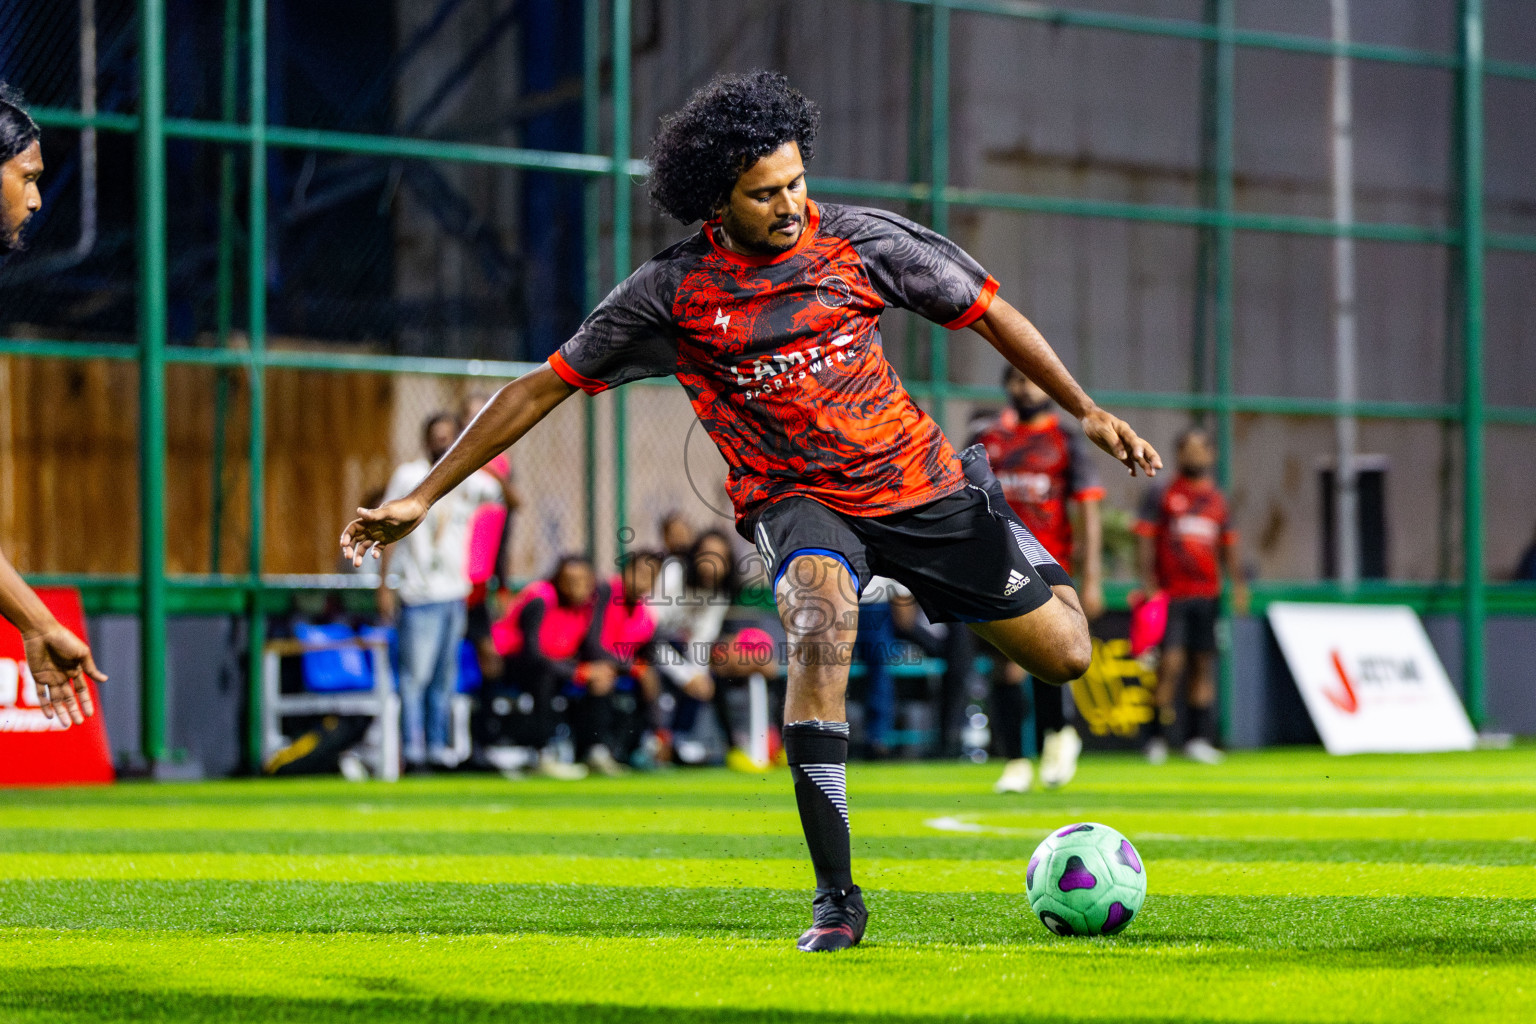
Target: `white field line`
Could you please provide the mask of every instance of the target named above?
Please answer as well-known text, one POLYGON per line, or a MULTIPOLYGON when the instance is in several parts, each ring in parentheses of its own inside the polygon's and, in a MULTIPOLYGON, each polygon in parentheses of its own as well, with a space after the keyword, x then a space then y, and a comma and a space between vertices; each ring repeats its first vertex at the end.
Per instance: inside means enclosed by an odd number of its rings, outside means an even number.
MULTIPOLYGON (((977 820, 982 814, 942 816, 923 820, 926 827, 942 832, 979 835, 1012 836, 1042 836, 1039 828, 993 825, 977 820)), ((1302 841, 1313 837, 1261 835, 1207 835, 1138 831, 1137 838, 1164 841, 1247 841, 1251 842, 1302 841)), ((1321 816, 1367 817, 1452 816, 1471 812, 1452 811, 1420 813, 1408 810, 1397 810, 1389 814, 1371 814, 1379 809, 1362 808, 1358 809, 1341 809, 1338 813, 1321 816)), ((1182 814, 1216 817, 1231 814, 1309 814, 1309 808, 1280 808, 1256 812, 1210 810, 1178 812, 1182 814)), ((1091 811, 1066 811, 1058 816, 1061 820, 1099 820, 1095 815, 1106 816, 1104 807, 1091 811)), ((1528 844, 1536 841, 1533 837, 1518 836, 1505 839, 1483 841, 1522 843, 1528 844)), ((1405 840, 1417 842, 1453 842, 1458 840, 1447 837, 1405 840)))

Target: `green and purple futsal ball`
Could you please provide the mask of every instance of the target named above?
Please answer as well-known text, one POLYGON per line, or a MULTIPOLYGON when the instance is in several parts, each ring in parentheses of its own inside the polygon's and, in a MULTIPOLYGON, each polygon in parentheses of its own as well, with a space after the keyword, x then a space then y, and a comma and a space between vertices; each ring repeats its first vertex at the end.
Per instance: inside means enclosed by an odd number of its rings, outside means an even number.
POLYGON ((1120 832, 1100 823, 1078 823, 1055 829, 1038 847, 1028 863, 1026 875, 1027 893, 1032 909, 1051 932, 1057 935, 1112 935, 1124 929, 1141 909, 1147 890, 1145 866, 1138 852, 1120 832))

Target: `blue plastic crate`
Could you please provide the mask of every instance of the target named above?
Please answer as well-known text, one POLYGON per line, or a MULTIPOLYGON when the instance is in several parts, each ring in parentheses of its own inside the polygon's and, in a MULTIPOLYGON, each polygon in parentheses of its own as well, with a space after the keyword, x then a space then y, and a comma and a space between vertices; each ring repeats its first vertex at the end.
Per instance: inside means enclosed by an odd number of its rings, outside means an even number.
MULTIPOLYGON (((303 677, 307 691, 322 693, 372 690, 373 678, 371 662, 366 652, 358 648, 308 651, 302 655, 303 677)), ((349 625, 342 623, 315 625, 296 623, 293 627, 294 638, 307 645, 333 643, 357 639, 357 634, 349 625)))

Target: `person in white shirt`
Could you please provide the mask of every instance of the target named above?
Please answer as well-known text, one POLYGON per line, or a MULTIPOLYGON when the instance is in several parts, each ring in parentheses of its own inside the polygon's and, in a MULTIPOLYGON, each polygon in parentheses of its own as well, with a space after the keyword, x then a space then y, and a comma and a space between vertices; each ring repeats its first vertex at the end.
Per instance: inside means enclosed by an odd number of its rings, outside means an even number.
MULTIPOLYGON (((380 573, 379 608, 383 620, 397 620, 400 652, 400 684, 404 759, 409 767, 423 767, 429 760, 443 767, 454 767, 448 734, 450 700, 457 688, 459 650, 466 631, 466 599, 472 590, 466 566, 470 523, 477 508, 486 503, 503 501, 503 488, 488 474, 481 470, 468 477, 431 510, 419 530, 394 548, 380 573), (398 591, 391 590, 386 581, 391 572, 398 578, 398 591)), ((386 488, 386 500, 402 497, 417 487, 458 436, 460 425, 452 414, 438 411, 424 423, 423 438, 427 456, 398 466, 386 488)))

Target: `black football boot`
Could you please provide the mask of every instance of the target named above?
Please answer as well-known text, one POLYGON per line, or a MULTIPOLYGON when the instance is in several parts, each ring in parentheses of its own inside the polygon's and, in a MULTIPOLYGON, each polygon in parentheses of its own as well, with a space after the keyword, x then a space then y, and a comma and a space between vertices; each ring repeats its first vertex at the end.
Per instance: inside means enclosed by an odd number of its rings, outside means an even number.
POLYGON ((813 925, 797 941, 798 950, 806 952, 838 951, 851 948, 859 943, 864 935, 868 919, 868 913, 859 887, 855 885, 850 890, 816 889, 813 905, 813 925))

